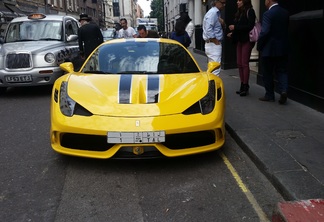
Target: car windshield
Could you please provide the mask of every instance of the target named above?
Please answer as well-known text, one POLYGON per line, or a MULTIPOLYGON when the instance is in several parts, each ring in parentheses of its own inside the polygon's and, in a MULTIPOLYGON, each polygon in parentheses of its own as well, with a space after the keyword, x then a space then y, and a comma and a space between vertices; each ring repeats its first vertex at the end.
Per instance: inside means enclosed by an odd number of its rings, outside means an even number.
POLYGON ((101 45, 92 55, 85 65, 81 72, 88 73, 113 74, 152 74, 191 73, 199 72, 199 69, 192 58, 183 47, 177 44, 153 41, 138 42, 134 41, 128 41, 122 42, 101 45))
POLYGON ((11 42, 28 41, 51 40, 61 40, 62 38, 62 22, 58 21, 25 21, 23 22, 18 22, 10 24, 8 28, 8 32, 7 32, 5 41, 8 43, 11 42))

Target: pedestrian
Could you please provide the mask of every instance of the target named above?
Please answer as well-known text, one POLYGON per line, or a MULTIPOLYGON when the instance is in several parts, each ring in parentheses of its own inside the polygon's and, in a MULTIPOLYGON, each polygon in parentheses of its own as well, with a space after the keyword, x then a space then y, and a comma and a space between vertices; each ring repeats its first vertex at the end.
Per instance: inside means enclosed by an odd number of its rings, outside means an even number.
POLYGON ((180 19, 179 18, 176 22, 175 27, 175 31, 172 32, 170 38, 179 42, 184 46, 187 48, 188 48, 191 43, 191 40, 188 34, 185 30, 186 27, 184 21, 180 19))
POLYGON ((99 27, 99 26, 94 23, 90 22, 91 18, 86 14, 81 14, 80 17, 79 21, 81 24, 81 26, 78 31, 78 37, 80 54, 83 59, 85 59, 91 54, 94 49, 102 43, 103 43, 103 38, 102 33, 99 27))
POLYGON ((136 37, 141 38, 160 38, 159 34, 155 31, 153 30, 147 30, 145 25, 139 25, 137 28, 138 32, 138 36, 136 37))
MULTIPOLYGON (((221 63, 222 50, 223 30, 225 26, 225 21, 221 18, 220 11, 224 9, 226 2, 226 0, 212 0, 211 5, 212 6, 205 15, 203 19, 203 38, 205 42, 205 51, 206 55, 208 58, 208 62, 215 61, 221 63)), ((220 72, 220 68, 216 69, 213 73, 218 76, 219 76, 220 72)))
POLYGON ((255 24, 256 17, 255 12, 252 5, 251 0, 237 0, 237 9, 234 20, 234 23, 228 26, 230 32, 226 35, 231 38, 233 43, 236 44, 237 68, 238 66, 240 81, 241 82, 240 89, 235 92, 241 96, 246 96, 249 91, 249 85, 250 69, 249 62, 251 55, 252 50, 255 45, 255 42, 250 42, 249 33, 253 28, 255 24))
POLYGON ((194 45, 193 44, 193 39, 195 30, 194 23, 193 23, 191 18, 189 16, 187 12, 183 12, 180 17, 180 19, 184 21, 185 25, 185 30, 188 34, 190 38, 191 42, 190 46, 194 45))
POLYGON ((119 29, 120 31, 121 27, 120 23, 115 23, 115 31, 116 29, 114 38, 118 38, 119 34, 119 29))
POLYGON ((274 75, 277 75, 278 87, 280 95, 279 104, 285 104, 287 100, 288 80, 288 50, 289 43, 288 39, 289 19, 289 12, 280 6, 277 0, 265 0, 265 5, 268 10, 263 15, 261 32, 257 44, 257 49, 260 54, 261 69, 265 91, 265 95, 258 99, 262 101, 275 101, 274 86, 274 75))
POLYGON ((136 38, 137 34, 136 36, 136 32, 133 27, 128 27, 127 19, 125 18, 121 18, 120 21, 121 28, 118 32, 118 37, 121 38, 136 38))

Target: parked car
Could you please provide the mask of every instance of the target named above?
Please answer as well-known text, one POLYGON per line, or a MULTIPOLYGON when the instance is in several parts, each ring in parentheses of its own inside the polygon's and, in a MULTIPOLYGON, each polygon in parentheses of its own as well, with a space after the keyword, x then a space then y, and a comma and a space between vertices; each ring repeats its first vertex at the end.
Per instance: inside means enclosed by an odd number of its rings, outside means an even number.
POLYGON ((102 33, 104 41, 110 40, 115 38, 116 34, 116 29, 114 28, 108 28, 103 30, 102 29, 102 33))
POLYGON ((52 148, 58 153, 82 157, 99 158, 140 158, 173 157, 201 153, 216 150, 223 146, 225 139, 224 115, 225 105, 224 85, 221 79, 211 72, 221 65, 216 62, 208 62, 208 70, 202 71, 189 51, 176 41, 168 39, 157 39, 133 38, 131 39, 116 39, 104 42, 90 55, 78 72, 74 71, 73 63, 68 62, 60 65, 68 74, 57 79, 53 87, 51 102, 51 123, 50 136, 52 148))
POLYGON ((61 76, 64 72, 59 66, 62 62, 70 61, 78 55, 78 47, 77 34, 79 26, 79 22, 74 18, 69 16, 53 15, 46 15, 37 13, 27 16, 14 18, 8 25, 4 38, 0 42, 0 92, 4 93, 7 87, 11 87, 32 86, 53 84, 57 78, 61 76))

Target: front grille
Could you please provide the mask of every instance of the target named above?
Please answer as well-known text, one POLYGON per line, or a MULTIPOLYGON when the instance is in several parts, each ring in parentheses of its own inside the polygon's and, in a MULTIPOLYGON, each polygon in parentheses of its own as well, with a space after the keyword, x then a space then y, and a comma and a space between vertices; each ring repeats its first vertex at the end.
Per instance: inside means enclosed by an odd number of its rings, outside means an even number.
POLYGON ((16 69, 27 68, 31 68, 32 66, 30 56, 30 54, 24 53, 17 53, 19 54, 9 53, 11 54, 7 54, 6 59, 6 67, 9 69, 16 69))
MULTIPOLYGON (((161 143, 169 149, 177 150, 178 149, 183 149, 192 148, 209 145, 215 143, 216 139, 215 131, 209 130, 211 131, 201 131, 197 132, 185 133, 166 135, 166 142, 161 143)), ((73 149, 93 151, 104 151, 108 150, 116 144, 107 144, 107 136, 90 135, 80 134, 66 133, 61 135, 61 145, 66 148, 73 149)), ((127 157, 134 156, 134 154, 130 152, 129 147, 124 147, 115 155, 118 157, 127 157)), ((144 152, 147 157, 162 156, 156 148, 150 148, 149 152, 144 152)))
POLYGON ((76 134, 66 133, 62 135, 61 140, 61 145, 64 147, 72 149, 86 150, 93 151, 105 151, 112 147, 115 144, 108 144, 107 141, 107 136, 88 135, 80 134, 76 134))

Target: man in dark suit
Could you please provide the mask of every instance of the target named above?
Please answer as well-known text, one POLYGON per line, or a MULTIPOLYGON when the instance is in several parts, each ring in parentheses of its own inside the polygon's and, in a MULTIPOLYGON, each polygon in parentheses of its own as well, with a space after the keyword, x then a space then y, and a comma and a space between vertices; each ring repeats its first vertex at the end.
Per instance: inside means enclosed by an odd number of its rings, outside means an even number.
POLYGON ((288 11, 278 5, 278 0, 265 0, 265 6, 269 9, 263 15, 261 32, 257 44, 257 48, 260 53, 261 65, 261 70, 263 75, 263 79, 265 90, 266 91, 264 97, 259 98, 259 100, 264 101, 275 101, 274 86, 274 74, 278 75, 277 76, 279 91, 280 95, 279 104, 285 104, 287 100, 288 80, 287 65, 288 67, 288 50, 289 46, 288 37, 289 15, 288 11))
POLYGON ((89 21, 92 19, 86 14, 81 14, 79 20, 81 24, 81 26, 78 31, 79 48, 81 56, 85 58, 86 59, 92 52, 96 47, 102 43, 103 43, 103 38, 102 33, 99 27, 95 24, 89 21))

